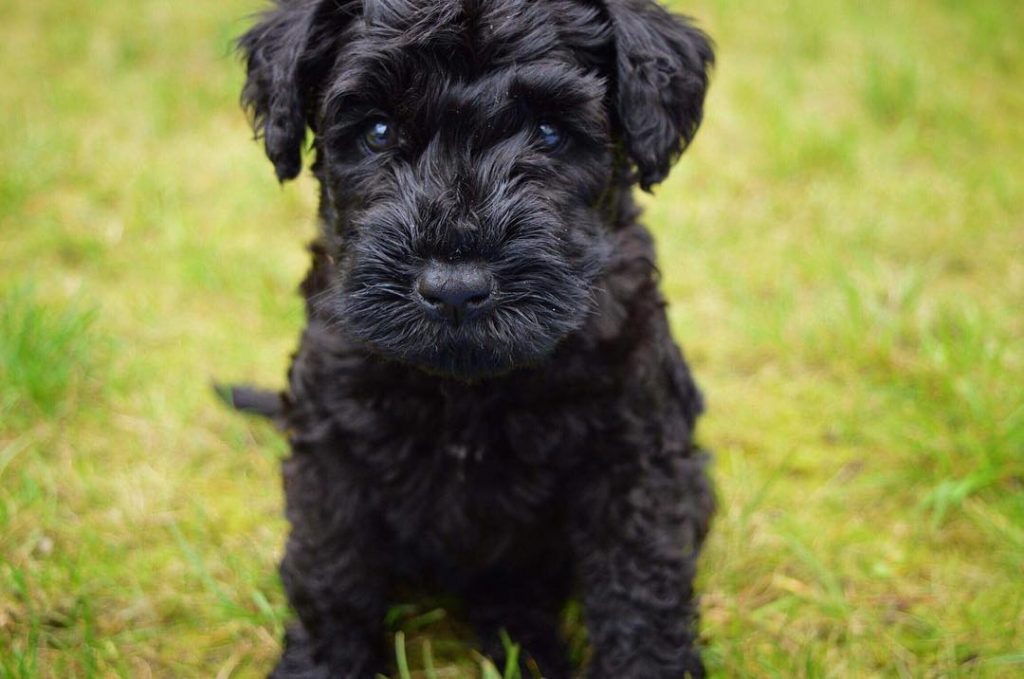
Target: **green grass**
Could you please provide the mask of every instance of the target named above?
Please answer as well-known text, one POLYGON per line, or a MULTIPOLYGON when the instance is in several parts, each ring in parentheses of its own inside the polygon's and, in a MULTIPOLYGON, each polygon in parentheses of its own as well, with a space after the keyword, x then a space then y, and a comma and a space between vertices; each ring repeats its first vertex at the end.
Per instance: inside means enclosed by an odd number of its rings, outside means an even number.
POLYGON ((12 425, 28 426, 36 419, 50 420, 58 416, 61 406, 68 402, 81 381, 88 378, 95 359, 92 355, 96 343, 90 335, 94 314, 71 305, 64 308, 35 299, 30 288, 15 288, 7 291, 0 300, 0 408, 0 418, 12 425))
MULTIPOLYGON (((1024 90, 1024 5, 1011 0, 864 2, 696 0, 675 6, 698 17, 718 41, 720 56, 703 131, 669 181, 645 204, 658 241, 673 325, 711 402, 701 438, 715 451, 721 510, 702 563, 704 631, 710 667, 719 676, 1015 676, 1024 672, 1024 90)), ((286 447, 275 433, 218 408, 207 387, 212 377, 280 384, 303 316, 294 289, 307 263, 302 244, 313 234, 314 190, 308 177, 280 191, 236 104, 242 72, 229 46, 259 2, 0 0, 0 413, 0 677, 141 676, 255 676, 272 666, 287 611, 274 570, 284 537, 278 465, 286 447)), ((422 678, 507 675, 464 647, 460 623, 433 606, 393 610, 399 675, 422 678)), ((567 626, 580 653, 579 612, 572 609, 567 626)))

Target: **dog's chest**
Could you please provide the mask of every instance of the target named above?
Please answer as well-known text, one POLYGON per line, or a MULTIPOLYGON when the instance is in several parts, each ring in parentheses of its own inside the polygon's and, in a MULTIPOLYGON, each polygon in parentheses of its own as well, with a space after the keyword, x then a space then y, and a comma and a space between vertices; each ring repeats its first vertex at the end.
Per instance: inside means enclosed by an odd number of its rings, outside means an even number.
MULTIPOLYGON (((571 430, 554 410, 544 413, 506 403, 487 401, 460 404, 424 403, 416 410, 418 423, 399 416, 385 426, 398 434, 391 442, 387 466, 380 468, 378 488, 381 514, 400 551, 414 555, 417 568, 429 563, 437 570, 480 567, 508 558, 509 552, 522 552, 541 528, 550 533, 561 520, 567 470, 571 468, 578 444, 571 440, 571 430)), ((402 413, 414 412, 404 407, 402 413)))
POLYGON ((471 549, 473 543, 487 541, 488 533, 507 535, 516 529, 533 523, 554 497, 558 474, 557 467, 544 464, 544 460, 527 455, 499 427, 486 433, 442 428, 415 445, 417 452, 406 461, 407 466, 394 476, 389 495, 392 504, 404 507, 400 513, 402 517, 419 516, 419 534, 432 534, 452 547, 461 545, 471 549))

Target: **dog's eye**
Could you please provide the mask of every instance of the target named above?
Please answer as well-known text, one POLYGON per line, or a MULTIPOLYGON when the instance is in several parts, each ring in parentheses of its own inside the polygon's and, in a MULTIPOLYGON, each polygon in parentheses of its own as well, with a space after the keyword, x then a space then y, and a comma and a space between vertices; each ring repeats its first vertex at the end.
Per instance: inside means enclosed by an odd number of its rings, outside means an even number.
POLYGON ((376 119, 371 121, 367 127, 363 137, 363 141, 367 150, 372 153, 376 153, 384 151, 394 146, 397 140, 397 136, 394 125, 386 119, 376 119))
POLYGON ((564 138, 563 132, 558 126, 546 121, 542 121, 537 127, 537 132, 541 143, 546 150, 553 151, 558 149, 563 142, 564 138))

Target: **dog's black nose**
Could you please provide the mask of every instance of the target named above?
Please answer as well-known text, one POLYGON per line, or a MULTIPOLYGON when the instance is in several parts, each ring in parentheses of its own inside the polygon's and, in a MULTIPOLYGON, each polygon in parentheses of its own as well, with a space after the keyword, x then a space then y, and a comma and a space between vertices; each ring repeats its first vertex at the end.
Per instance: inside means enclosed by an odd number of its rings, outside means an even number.
POLYGON ((431 314, 453 322, 458 323, 478 315, 488 307, 493 287, 493 278, 483 265, 475 263, 463 263, 453 264, 436 262, 429 263, 416 282, 416 290, 423 304, 431 314))

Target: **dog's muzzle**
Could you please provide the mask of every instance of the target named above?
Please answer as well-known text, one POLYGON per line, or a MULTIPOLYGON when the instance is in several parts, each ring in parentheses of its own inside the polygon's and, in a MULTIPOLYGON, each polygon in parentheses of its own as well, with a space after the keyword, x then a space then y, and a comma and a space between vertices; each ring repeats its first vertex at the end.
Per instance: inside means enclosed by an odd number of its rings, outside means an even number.
POLYGON ((475 262, 463 263, 447 263, 434 260, 429 262, 416 281, 414 287, 417 299, 425 311, 430 317, 457 325, 485 315, 493 306, 494 278, 484 264, 475 262))

